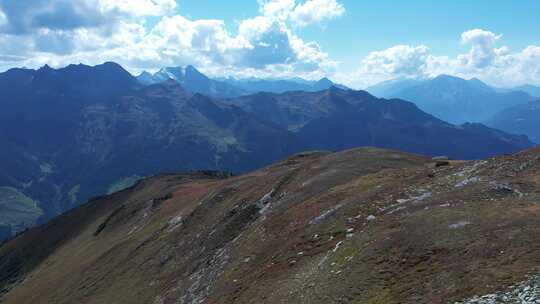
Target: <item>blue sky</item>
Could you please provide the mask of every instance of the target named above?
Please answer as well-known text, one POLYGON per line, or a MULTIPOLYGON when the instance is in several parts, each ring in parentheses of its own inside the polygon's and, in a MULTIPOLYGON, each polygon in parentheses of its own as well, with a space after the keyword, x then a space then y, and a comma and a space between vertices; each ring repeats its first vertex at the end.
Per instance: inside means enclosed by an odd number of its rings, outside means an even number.
POLYGON ((398 77, 430 77, 443 72, 467 78, 476 77, 499 86, 510 86, 528 83, 540 85, 540 2, 532 0, 427 1, 299 0, 242 0, 228 1, 206 0, 37 0, 15 3, 11 0, 0 0, 0 70, 22 65, 33 67, 46 63, 55 66, 81 62, 91 64, 107 60, 117 61, 135 74, 143 70, 156 70, 163 66, 192 64, 211 75, 245 77, 249 76, 280 77, 300 76, 315 79, 325 75, 354 87, 365 87, 377 82, 398 77))
MULTIPOLYGON (((427 44, 435 54, 456 56, 467 49, 459 43, 461 33, 474 28, 480 28, 504 35, 504 42, 512 49, 522 49, 531 44, 540 45, 540 16, 533 12, 540 12, 540 2, 535 0, 520 1, 486 0, 464 0, 442 1, 426 0, 406 1, 384 0, 375 1, 359 0, 342 0, 346 13, 340 18, 327 22, 321 26, 302 29, 299 33, 307 40, 317 41, 331 55, 337 58, 348 66, 358 64, 359 60, 371 51, 385 49, 398 44, 427 44)), ((179 10, 196 19, 217 18, 224 19, 232 31, 236 30, 233 25, 240 20, 256 15, 258 10, 257 2, 252 0, 219 1, 209 0, 182 1, 179 10)))
MULTIPOLYGON (((513 1, 495 0, 458 0, 446 1, 424 0, 407 1, 385 0, 372 1, 364 0, 342 0, 346 13, 340 18, 327 23, 322 27, 309 28, 301 32, 307 40, 316 40, 330 52, 339 56, 355 58, 365 55, 371 51, 390 47, 396 44, 429 44, 435 52, 456 55, 464 49, 459 44, 459 37, 462 32, 474 28, 480 28, 504 34, 506 44, 513 48, 520 49, 532 44, 540 44, 540 18, 536 12, 540 12, 540 2, 536 0, 517 0, 513 1)), ((216 18, 225 20, 233 31, 235 21, 246 19, 258 13, 258 1, 250 0, 219 1, 213 0, 186 0, 179 3, 179 11, 195 19, 205 19, 216 18)))

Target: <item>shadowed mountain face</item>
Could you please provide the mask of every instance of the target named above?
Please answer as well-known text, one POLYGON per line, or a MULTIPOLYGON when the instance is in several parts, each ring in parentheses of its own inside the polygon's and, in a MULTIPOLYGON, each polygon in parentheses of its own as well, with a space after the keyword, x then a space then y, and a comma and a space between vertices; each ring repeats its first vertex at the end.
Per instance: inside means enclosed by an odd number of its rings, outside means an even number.
POLYGON ((134 187, 90 202, 55 219, 46 225, 32 229, 0 247, 0 301, 5 304, 64 303, 218 303, 222 304, 263 303, 449 303, 517 288, 506 303, 523 303, 520 298, 527 297, 540 286, 533 276, 540 273, 540 207, 540 150, 531 150, 512 155, 468 162, 451 161, 447 166, 437 167, 427 157, 369 147, 336 153, 317 152, 300 154, 261 170, 245 175, 227 178, 223 174, 208 172, 159 176, 143 180, 134 187))
POLYGON ((483 122, 501 110, 520 104, 524 104, 531 100, 531 96, 524 92, 518 91, 500 92, 477 79, 466 80, 456 77, 445 75, 441 75, 435 78, 424 80, 405 79, 401 80, 394 80, 381 83, 366 90, 377 96, 387 98, 399 98, 412 101, 422 110, 446 121, 458 124, 469 122, 483 122))
POLYGON ((0 87, 6 98, 0 99, 0 142, 3 148, 0 153, 0 232, 4 235, 19 231, 72 208, 94 196, 116 191, 132 184, 142 177, 165 171, 200 169, 228 170, 237 173, 254 170, 301 150, 326 149, 340 150, 365 145, 393 148, 430 155, 446 155, 458 159, 470 159, 517 151, 531 145, 526 138, 510 135, 478 125, 453 126, 424 113, 410 103, 399 100, 381 100, 361 91, 343 90, 336 88, 315 92, 292 92, 280 94, 261 93, 225 101, 218 101, 184 89, 175 79, 144 87, 116 63, 108 63, 95 67, 76 65, 57 70, 45 67, 36 71, 19 69, 0 74, 0 87))
POLYGON ((503 110, 487 121, 486 124, 502 130, 516 134, 525 134, 533 141, 540 144, 540 100, 532 101, 526 104, 516 106, 503 110))
POLYGON ((261 167, 300 149, 293 134, 276 126, 260 120, 236 107, 218 103, 204 96, 187 92, 175 80, 141 88, 137 81, 118 65, 108 64, 96 67, 71 66, 57 71, 46 67, 39 70, 13 70, 0 75, 0 86, 9 98, 1 99, 0 128, 0 142, 2 146, 0 153, 0 226, 18 231, 29 225, 46 220, 91 198, 129 185, 141 177, 155 174, 159 172, 196 169, 224 169, 236 172, 242 172, 261 167))
POLYGON ((0 143, 2 147, 0 154, 0 225, 16 232, 45 218, 55 215, 96 194, 95 188, 79 189, 80 177, 90 164, 80 145, 83 115, 84 109, 100 104, 108 107, 120 96, 128 94, 140 86, 132 76, 115 63, 106 63, 98 66, 71 65, 61 70, 56 70, 46 66, 38 70, 14 69, 0 74, 0 90, 3 96, 0 100, 0 143))
POLYGON ((226 101, 241 107, 246 111, 295 132, 302 141, 303 145, 309 149, 324 149, 341 150, 359 146, 373 146, 398 149, 428 155, 447 155, 456 159, 475 159, 497 154, 507 153, 532 146, 527 137, 510 135, 478 124, 467 124, 456 126, 442 121, 418 109, 414 104, 401 100, 390 100, 378 99, 365 92, 331 88, 330 90, 312 93, 306 92, 291 92, 283 94, 262 93, 255 95, 242 97, 226 101))

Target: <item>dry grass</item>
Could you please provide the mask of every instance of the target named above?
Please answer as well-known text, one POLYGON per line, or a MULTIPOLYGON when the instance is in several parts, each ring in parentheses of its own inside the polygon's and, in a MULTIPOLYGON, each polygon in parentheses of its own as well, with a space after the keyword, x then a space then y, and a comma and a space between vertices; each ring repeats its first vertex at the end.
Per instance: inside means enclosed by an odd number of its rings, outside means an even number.
POLYGON ((94 201, 56 219, 48 225, 34 229, 0 248, 0 270, 5 274, 0 281, 5 291, 3 303, 332 303, 444 303, 505 288, 540 269, 540 183, 539 150, 493 159, 485 163, 453 162, 450 166, 435 168, 429 160, 415 155, 370 148, 332 154, 320 153, 298 155, 278 164, 244 176, 222 179, 202 174, 162 176, 145 180, 134 188, 94 201), (466 179, 471 180, 460 188, 455 185, 466 179), (100 225, 103 230, 94 235, 100 225))

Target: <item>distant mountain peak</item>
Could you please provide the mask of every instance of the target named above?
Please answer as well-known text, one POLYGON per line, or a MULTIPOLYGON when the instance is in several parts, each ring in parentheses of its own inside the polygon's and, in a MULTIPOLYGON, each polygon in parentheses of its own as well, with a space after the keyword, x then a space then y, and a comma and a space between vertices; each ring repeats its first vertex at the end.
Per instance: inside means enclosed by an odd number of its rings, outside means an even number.
POLYGON ((399 98, 413 102, 421 109, 443 120, 458 124, 466 122, 482 122, 489 118, 499 111, 517 104, 524 103, 528 101, 530 97, 526 94, 499 92, 494 88, 476 78, 469 79, 469 80, 454 76, 445 74, 441 74, 433 78, 422 80, 400 81, 381 83, 370 88, 368 90, 379 97, 390 98, 399 98))
POLYGON ((180 66, 172 67, 166 67, 162 68, 157 72, 153 74, 144 72, 137 76, 137 80, 144 85, 149 85, 159 83, 170 79, 181 84, 185 89, 193 93, 199 93, 214 97, 233 97, 242 95, 244 92, 240 89, 224 81, 214 80, 209 78, 198 70, 193 65, 189 65, 184 67, 180 66))
POLYGON ((472 82, 476 82, 484 84, 484 82, 479 79, 475 77, 472 78, 468 81, 472 82))
POLYGON ((119 68, 123 70, 125 69, 119 64, 115 62, 109 61, 108 61, 96 66, 97 67, 102 67, 115 68, 119 68))
POLYGON ((117 63, 113 62, 105 62, 105 63, 98 65, 94 66, 93 68, 99 71, 103 71, 107 73, 114 74, 122 74, 127 77, 127 76, 132 77, 130 73, 117 63))
POLYGON ((185 69, 182 67, 167 67, 159 70, 154 76, 157 75, 166 76, 171 79, 180 80, 184 78, 186 73, 185 69))
POLYGON ((188 72, 193 72, 201 74, 199 70, 192 65, 188 65, 185 67, 185 71, 187 72, 190 71, 188 72))
POLYGON ((312 84, 312 87, 316 90, 325 90, 329 89, 334 86, 338 86, 331 81, 331 80, 326 77, 323 77, 318 81, 312 84))
POLYGON ((226 76, 219 78, 210 78, 200 71, 193 65, 188 65, 184 67, 179 66, 175 67, 164 67, 154 74, 148 73, 142 73, 136 78, 143 84, 148 85, 154 83, 161 82, 171 78, 183 84, 185 88, 195 93, 196 92, 215 97, 235 97, 264 91, 275 93, 281 93, 289 91, 303 91, 310 92, 326 90, 333 86, 343 89, 347 89, 346 87, 335 83, 326 76, 316 81, 302 79, 298 77, 292 78, 259 78, 255 77, 241 78, 236 78, 232 76, 226 76))
POLYGON ((330 78, 325 77, 321 78, 318 82, 317 80, 317 83, 326 84, 332 84, 333 86, 333 82, 329 79, 330 78))
POLYGON ((44 65, 37 70, 39 72, 46 72, 52 71, 56 70, 54 69, 47 64, 44 65))
POLYGON ((479 79, 475 77, 472 78, 468 80, 459 77, 446 74, 441 74, 432 79, 432 81, 439 82, 441 81, 445 82, 456 83, 454 84, 472 85, 477 88, 484 89, 492 89, 488 85, 479 79))
POLYGON ((458 77, 446 74, 441 74, 431 79, 434 81, 445 81, 462 82, 466 82, 466 80, 458 77))
POLYGON ((205 81, 207 82, 211 80, 205 75, 195 68, 194 66, 189 65, 187 66, 186 66, 184 70, 186 79, 187 78, 189 77, 200 81, 205 81))
POLYGON ((528 84, 526 85, 525 85, 514 88, 514 90, 517 90, 525 92, 535 97, 540 97, 540 86, 536 86, 528 84))
POLYGON ((146 71, 142 71, 137 77, 147 77, 152 76, 152 74, 146 71))

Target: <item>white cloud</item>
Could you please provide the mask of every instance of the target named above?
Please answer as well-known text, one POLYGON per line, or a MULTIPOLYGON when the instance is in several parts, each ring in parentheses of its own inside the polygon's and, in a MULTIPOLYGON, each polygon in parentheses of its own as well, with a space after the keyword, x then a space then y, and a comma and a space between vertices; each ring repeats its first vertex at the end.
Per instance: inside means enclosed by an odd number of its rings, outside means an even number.
POLYGON ((345 12, 344 6, 335 0, 308 0, 302 3, 297 4, 295 0, 258 0, 260 13, 265 17, 275 21, 285 22, 289 21, 293 24, 302 27, 322 22, 323 21, 333 19, 342 16, 345 12))
POLYGON ((99 0, 99 6, 102 11, 118 11, 126 13, 130 15, 139 16, 155 16, 168 15, 174 11, 177 6, 176 0, 99 0))
POLYGON ((0 9, 0 27, 5 25, 7 22, 7 17, 4 12, 0 9))
POLYGON ((388 74, 402 77, 422 75, 426 72, 429 55, 429 50, 427 46, 421 45, 416 47, 405 45, 398 45, 382 51, 378 51, 372 52, 362 60, 361 69, 366 73, 387 75, 388 74))
POLYGON ((116 61, 134 72, 144 69, 152 70, 167 66, 192 64, 207 72, 222 75, 265 76, 294 76, 318 77, 334 70, 335 64, 316 42, 306 42, 293 32, 290 15, 297 6, 295 0, 259 0, 261 15, 240 22, 236 34, 228 32, 223 20, 191 20, 177 13, 175 0, 35 0, 30 2, 12 2, 8 0, 0 0, 0 10, 9 13, 4 26, 0 26, 0 69, 17 66, 35 67, 46 63, 53 66, 61 66, 73 63, 97 64, 106 61, 116 61), (158 22, 151 28, 145 27, 145 16, 158 16, 158 22))
POLYGON ((331 19, 336 18, 342 16, 345 12, 344 6, 339 3, 335 0, 309 0, 304 3, 297 6, 291 14, 291 19, 297 24, 301 26, 305 26, 321 22, 327 19, 331 19))
POLYGON ((429 77, 444 73, 467 78, 476 77, 495 85, 506 86, 528 83, 540 85, 540 46, 533 45, 516 52, 501 44, 502 35, 479 29, 468 30, 461 35, 461 44, 468 47, 468 51, 453 57, 432 54, 426 45, 398 45, 387 49, 372 52, 362 59, 359 67, 353 74, 336 73, 338 63, 330 58, 317 42, 304 40, 296 33, 297 27, 319 23, 344 14, 344 7, 334 0, 311 0, 300 2, 292 0, 258 0, 260 15, 240 21, 234 33, 229 32, 223 20, 192 20, 177 13, 176 0, 39 0, 27 1, 0 0, 0 69, 18 66, 35 67, 47 63, 55 67, 77 62, 96 64, 106 61, 116 61, 134 72, 144 69, 154 70, 161 67, 192 64, 213 75, 226 76, 242 76, 279 77, 300 76, 310 78, 330 76, 354 87, 364 87, 380 81, 398 77, 429 77), (157 23, 150 28, 145 26, 146 16, 157 16, 157 23))
POLYGON ((540 46, 536 46, 529 46, 517 53, 510 53, 498 56, 495 64, 488 69, 483 74, 483 79, 490 82, 503 86, 508 86, 528 84, 540 85, 540 46))
POLYGON ((296 5, 295 0, 257 0, 259 6, 259 10, 262 15, 267 17, 274 18, 280 20, 286 20, 296 5))
POLYGON ((452 63, 452 68, 455 74, 464 77, 477 77, 492 84, 500 86, 510 86, 528 83, 540 85, 540 47, 532 45, 520 51, 513 53, 508 46, 497 47, 497 43, 502 39, 503 35, 480 29, 474 29, 462 33, 462 43, 472 46, 469 52, 465 54, 458 55, 456 60, 452 63))
POLYGON ((452 57, 432 54, 427 46, 421 45, 417 46, 399 45, 384 50, 372 52, 362 59, 358 70, 350 75, 339 74, 338 79, 354 87, 364 88, 382 81, 397 78, 417 78, 432 77, 442 74, 448 74, 466 78, 476 77, 493 85, 500 86, 514 86, 528 83, 540 85, 540 46, 530 46, 514 54, 507 46, 496 46, 502 39, 502 35, 479 29, 475 29, 464 32, 461 36, 461 43, 470 47, 469 52, 452 57))
POLYGON ((429 52, 429 48, 424 45, 417 46, 403 45, 397 45, 384 50, 371 52, 365 57, 361 61, 359 69, 351 73, 339 73, 334 77, 340 82, 355 88, 364 88, 386 80, 397 78, 415 78, 428 76, 431 68, 438 64, 436 60, 429 52))
POLYGON ((239 25, 239 30, 238 28, 239 35, 248 39, 256 39, 262 35, 270 29, 275 22, 270 18, 265 16, 258 16, 250 19, 243 20, 239 25))
POLYGON ((493 60, 497 57, 501 50, 495 48, 497 41, 501 39, 503 35, 497 35, 491 32, 479 29, 474 29, 462 33, 461 40, 462 44, 471 45, 471 49, 468 54, 463 54, 458 57, 462 64, 468 66, 475 68, 483 68, 493 63, 493 60))
POLYGON ((176 0, 79 0, 75 1, 69 0, 42 0, 22 1, 0 0, 0 11, 3 11, 4 22, 0 22, 0 32, 17 35, 24 34, 30 34, 38 30, 69 31, 81 28, 108 28, 113 32, 117 23, 129 19, 136 22, 136 18, 147 16, 160 16, 170 14, 176 7, 176 0))

